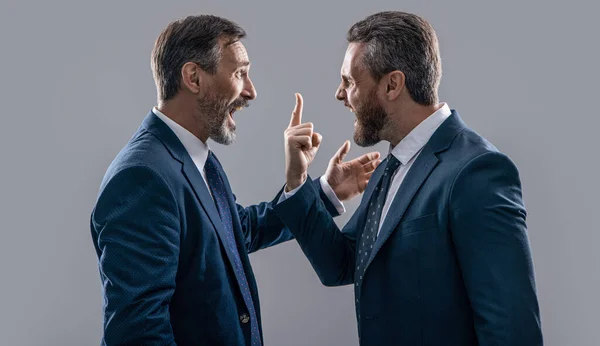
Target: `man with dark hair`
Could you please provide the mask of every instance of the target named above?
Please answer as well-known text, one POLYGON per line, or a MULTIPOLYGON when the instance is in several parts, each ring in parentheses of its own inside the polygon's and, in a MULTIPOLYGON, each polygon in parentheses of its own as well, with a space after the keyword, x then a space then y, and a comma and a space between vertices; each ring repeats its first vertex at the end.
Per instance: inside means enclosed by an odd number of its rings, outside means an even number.
MULTIPOLYGON (((236 203, 223 168, 207 144, 209 137, 220 144, 231 144, 235 137, 234 113, 246 106, 256 97, 256 91, 249 77, 250 64, 246 50, 240 40, 245 36, 244 30, 232 21, 202 14, 171 22, 158 38, 152 53, 152 69, 157 88, 158 104, 146 117, 137 131, 111 164, 103 180, 91 218, 91 232, 97 255, 104 296, 103 345, 262 345, 262 332, 257 287, 248 256, 251 252, 289 240, 293 237, 273 212, 272 205, 282 195, 281 191, 273 201, 244 208, 236 203)), ((333 217, 344 209, 340 202, 362 192, 370 175, 378 162, 376 154, 369 154, 348 162, 342 162, 339 152, 332 160, 325 175, 316 184, 316 190, 333 217)), ((308 124, 303 131, 311 129, 311 142, 317 145, 321 138, 308 124)))
POLYGON ((526 226, 526 211, 524 207, 518 170, 511 160, 486 140, 465 125, 457 112, 438 100, 441 65, 437 38, 433 29, 425 20, 413 14, 389 11, 374 14, 352 26, 347 37, 349 43, 341 71, 341 83, 335 95, 355 114, 354 140, 360 146, 371 146, 383 140, 390 143, 389 155, 375 171, 362 197, 361 204, 341 232, 322 205, 306 172, 318 148, 294 133, 301 126, 302 107, 297 106, 286 134, 286 199, 275 206, 274 210, 294 235, 324 285, 331 286, 353 284, 360 345, 435 345, 454 346, 487 345, 535 346, 543 344, 533 266, 526 226))

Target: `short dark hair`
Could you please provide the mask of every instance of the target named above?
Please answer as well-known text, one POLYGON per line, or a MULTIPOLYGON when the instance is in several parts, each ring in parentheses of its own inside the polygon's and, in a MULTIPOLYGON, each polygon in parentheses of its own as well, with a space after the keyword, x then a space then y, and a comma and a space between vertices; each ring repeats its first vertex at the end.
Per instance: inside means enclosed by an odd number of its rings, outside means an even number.
POLYGON ((188 16, 188 17, 171 22, 161 33, 157 39, 152 51, 151 66, 155 82, 157 87, 158 99, 162 101, 168 100, 175 96, 179 90, 181 78, 181 69, 186 62, 197 62, 201 68, 211 74, 216 73, 218 64, 222 56, 219 41, 221 37, 229 38, 231 43, 246 37, 246 32, 237 24, 227 19, 211 15, 188 16))
POLYGON ((416 103, 424 105, 431 105, 438 102, 437 92, 441 77, 441 62, 437 37, 432 26, 422 18, 414 14, 397 11, 385 11, 370 15, 352 26, 347 33, 347 39, 349 43, 365 43, 366 48, 362 61, 375 79, 379 81, 383 75, 395 70, 402 71, 405 75, 406 79, 405 83, 411 97, 416 103))

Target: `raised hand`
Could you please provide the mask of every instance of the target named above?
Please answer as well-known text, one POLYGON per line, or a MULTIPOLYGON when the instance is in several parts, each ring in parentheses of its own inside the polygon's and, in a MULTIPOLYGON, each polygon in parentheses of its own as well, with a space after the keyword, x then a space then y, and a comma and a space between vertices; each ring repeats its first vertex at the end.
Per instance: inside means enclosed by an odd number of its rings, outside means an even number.
POLYGON ((313 131, 313 123, 301 123, 302 118, 303 102, 302 96, 296 92, 296 103, 288 128, 284 131, 285 143, 286 169, 286 191, 288 192, 303 184, 308 175, 307 171, 317 152, 322 139, 321 135, 313 131))
POLYGON ((379 160, 380 154, 377 152, 370 152, 348 162, 343 162, 343 159, 350 149, 350 142, 346 141, 338 150, 334 156, 330 160, 325 176, 329 184, 340 201, 345 201, 351 199, 364 191, 373 172, 382 160, 379 160))

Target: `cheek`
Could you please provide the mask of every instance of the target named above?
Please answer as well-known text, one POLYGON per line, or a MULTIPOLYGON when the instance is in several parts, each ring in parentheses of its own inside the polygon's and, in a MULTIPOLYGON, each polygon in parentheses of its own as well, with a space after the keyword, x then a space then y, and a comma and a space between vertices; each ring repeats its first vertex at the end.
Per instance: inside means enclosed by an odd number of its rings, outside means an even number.
POLYGON ((353 88, 347 90, 347 97, 348 101, 353 108, 359 103, 359 96, 360 96, 357 90, 353 88))
POLYGON ((231 99, 234 100, 238 99, 243 91, 244 84, 242 80, 236 79, 234 80, 233 80, 231 85, 230 88, 231 99))
POLYGON ((224 99, 234 100, 238 97, 242 90, 242 83, 234 77, 224 80, 219 87, 219 92, 224 99))

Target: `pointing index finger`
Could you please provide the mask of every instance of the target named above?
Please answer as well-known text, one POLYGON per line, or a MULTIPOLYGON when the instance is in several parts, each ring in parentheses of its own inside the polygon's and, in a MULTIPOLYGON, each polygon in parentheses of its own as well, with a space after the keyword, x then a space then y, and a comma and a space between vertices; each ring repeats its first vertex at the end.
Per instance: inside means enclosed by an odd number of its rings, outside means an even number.
POLYGON ((300 124, 302 119, 303 101, 301 94, 297 93, 295 94, 296 98, 296 104, 293 112, 291 118, 289 126, 290 127, 296 126, 300 124))

